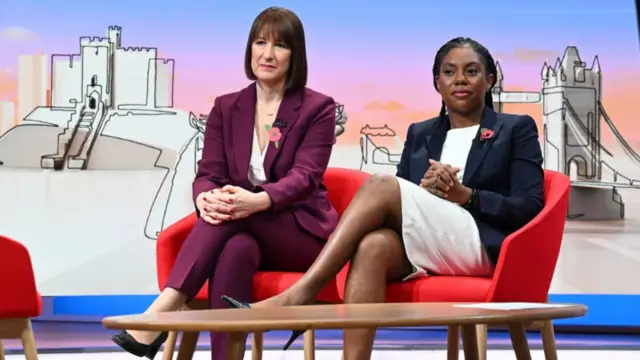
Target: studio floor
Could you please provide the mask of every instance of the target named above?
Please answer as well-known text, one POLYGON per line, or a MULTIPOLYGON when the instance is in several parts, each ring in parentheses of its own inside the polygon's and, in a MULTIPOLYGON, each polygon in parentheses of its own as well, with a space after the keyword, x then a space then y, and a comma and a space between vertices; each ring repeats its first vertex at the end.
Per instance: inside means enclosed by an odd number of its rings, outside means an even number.
MULTIPOLYGON (((629 360, 637 360, 640 355, 638 351, 617 351, 605 350, 601 351, 595 350, 568 350, 559 352, 558 356, 560 360, 600 360, 604 359, 629 360)), ((446 352, 442 350, 418 350, 414 351, 392 350, 376 350, 372 356, 372 360, 445 360, 446 352)), ((284 351, 264 351, 263 360, 296 360, 303 359, 303 354, 301 350, 284 351)), ((123 353, 91 353, 90 360, 132 360, 136 358, 131 355, 123 353)), ((87 359, 87 353, 78 354, 46 354, 38 357, 42 360, 76 360, 87 359)), ((511 360, 516 358, 511 351, 501 350, 492 350, 488 353, 487 360, 511 360)), ((337 350, 324 350, 316 352, 316 360, 341 360, 341 352, 337 350)), ((194 357, 195 360, 207 360, 212 358, 208 351, 197 351, 194 357)), ((532 356, 533 360, 544 360, 544 355, 542 351, 533 351, 532 356)), ((6 360, 24 360, 23 355, 9 355, 6 360)), ((243 359, 250 360, 252 355, 248 351, 243 359)), ((162 354, 158 354, 155 359, 161 359, 162 354)), ((459 359, 464 359, 462 353, 459 359)))
MULTIPOLYGON (((115 331, 104 329, 99 323, 80 323, 34 322, 34 329, 38 348, 42 359, 49 360, 78 359, 87 358, 89 352, 92 360, 120 360, 132 359, 132 356, 122 352, 108 339, 115 331)), ((373 359, 396 359, 400 356, 404 359, 446 359, 446 331, 442 329, 381 329, 378 333, 375 353, 373 359)), ((617 360, 640 359, 640 335, 590 335, 557 333, 557 344, 560 359, 605 359, 609 356, 617 360)), ((284 352, 279 349, 288 338, 289 332, 277 331, 265 334, 265 360, 303 359, 301 350, 302 340, 298 341, 289 351, 284 352)), ((340 349, 342 344, 341 331, 319 331, 316 336, 317 360, 340 359, 340 349)), ((514 359, 507 332, 500 331, 490 331, 488 339, 490 359, 514 359)), ((196 359, 210 359, 209 334, 201 334, 196 359)), ((9 359, 22 359, 20 342, 12 340, 5 340, 5 348, 9 359)), ((534 359, 544 359, 539 333, 533 332, 529 334, 529 343, 534 352, 534 359)), ((244 358, 250 359, 250 350, 244 358)))

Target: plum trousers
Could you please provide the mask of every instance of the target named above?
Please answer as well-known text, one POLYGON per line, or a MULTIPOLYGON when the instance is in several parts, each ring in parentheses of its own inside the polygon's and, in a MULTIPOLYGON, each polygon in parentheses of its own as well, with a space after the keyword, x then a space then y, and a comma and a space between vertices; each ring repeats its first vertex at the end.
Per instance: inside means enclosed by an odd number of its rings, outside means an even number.
MULTIPOLYGON (((179 252, 166 286, 177 290, 185 295, 189 301, 195 297, 208 278, 209 280, 209 304, 211 309, 227 308, 220 296, 227 295, 241 301, 253 302, 253 277, 258 270, 295 272, 305 272, 315 260, 322 249, 326 241, 309 233, 299 225, 291 212, 285 211, 258 213, 244 219, 229 222, 214 226, 199 218, 185 241, 179 252)), ((228 335, 224 333, 211 333, 212 360, 224 360, 226 355, 228 335)))

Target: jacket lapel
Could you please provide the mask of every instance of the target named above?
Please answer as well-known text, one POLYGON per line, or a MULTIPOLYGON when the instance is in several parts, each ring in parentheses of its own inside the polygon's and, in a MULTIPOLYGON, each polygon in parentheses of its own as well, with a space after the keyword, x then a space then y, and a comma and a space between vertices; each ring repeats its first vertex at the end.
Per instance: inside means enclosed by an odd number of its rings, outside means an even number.
POLYGON ((450 128, 450 124, 446 116, 443 116, 438 119, 438 123, 436 127, 434 132, 426 136, 426 143, 427 145, 429 158, 434 160, 439 161, 441 156, 443 147, 446 137, 447 133, 450 128))
POLYGON ((473 141, 470 149, 465 167, 462 184, 468 184, 470 179, 472 178, 487 154, 491 146, 491 144, 498 135, 502 125, 497 113, 493 110, 487 107, 485 107, 478 131, 473 141), (493 135, 491 138, 481 141, 480 139, 480 135, 483 129, 493 130, 493 135))
POLYGON ((425 155, 415 160, 415 171, 411 170, 411 181, 417 184, 419 184, 424 175, 428 170, 430 166, 429 160, 431 159, 439 161, 441 156, 443 146, 449 126, 449 120, 445 117, 440 117, 435 125, 430 132, 425 135, 425 142, 427 150, 424 154, 425 155))
POLYGON ((275 141, 269 141, 263 164, 267 180, 267 181, 271 182, 271 173, 270 169, 276 157, 281 150, 288 134, 299 116, 299 111, 302 104, 303 90, 291 91, 288 90, 285 94, 277 113, 275 123, 279 123, 279 126, 273 126, 279 128, 281 135, 276 148, 275 141))
POLYGON ((255 82, 241 91, 235 109, 231 116, 231 122, 233 142, 232 152, 234 155, 236 166, 239 172, 239 179, 247 179, 252 148, 255 118, 256 98, 256 93, 255 82))

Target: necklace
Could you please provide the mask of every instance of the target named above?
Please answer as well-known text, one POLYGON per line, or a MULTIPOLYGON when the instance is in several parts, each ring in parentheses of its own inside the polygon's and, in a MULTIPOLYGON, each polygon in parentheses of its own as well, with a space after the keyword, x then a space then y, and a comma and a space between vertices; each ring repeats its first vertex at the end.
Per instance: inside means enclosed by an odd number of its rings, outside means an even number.
POLYGON ((279 107, 281 100, 280 100, 278 101, 277 101, 274 107, 276 109, 274 109, 271 111, 270 111, 260 103, 258 103, 259 108, 269 117, 274 117, 272 116, 276 115, 277 110, 279 107))

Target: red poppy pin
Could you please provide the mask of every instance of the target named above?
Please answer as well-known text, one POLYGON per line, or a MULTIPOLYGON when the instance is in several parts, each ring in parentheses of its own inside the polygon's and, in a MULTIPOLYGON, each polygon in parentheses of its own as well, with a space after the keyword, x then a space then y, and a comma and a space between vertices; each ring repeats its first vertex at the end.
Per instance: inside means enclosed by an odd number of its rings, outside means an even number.
POLYGON ((269 125, 265 125, 265 130, 268 134, 269 136, 269 140, 274 143, 276 149, 279 145, 279 139, 280 141, 282 135, 280 129, 277 127, 273 127, 269 125))
POLYGON ((491 139, 494 135, 494 131, 490 129, 484 128, 483 127, 480 131, 480 138, 479 136, 480 141, 485 141, 491 139))

